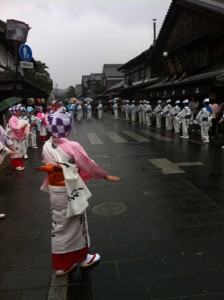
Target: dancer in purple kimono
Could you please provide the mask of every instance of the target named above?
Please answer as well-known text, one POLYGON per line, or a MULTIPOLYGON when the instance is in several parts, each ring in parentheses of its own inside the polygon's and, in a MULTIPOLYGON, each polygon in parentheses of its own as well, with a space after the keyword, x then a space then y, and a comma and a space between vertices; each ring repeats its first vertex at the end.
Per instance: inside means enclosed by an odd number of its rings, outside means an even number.
POLYGON ((90 241, 89 238, 86 211, 91 194, 84 182, 86 180, 91 178, 98 179, 102 178, 109 181, 120 181, 119 177, 109 175, 92 160, 89 157, 83 148, 79 143, 67 139, 72 127, 72 118, 70 114, 60 110, 48 116, 48 130, 52 136, 45 144, 43 148, 43 160, 46 165, 38 168, 35 170, 48 172, 41 189, 50 193, 51 208, 52 214, 52 254, 53 268, 58 276, 64 275, 75 268, 78 263, 84 268, 93 265, 100 260, 100 254, 89 254, 90 241))

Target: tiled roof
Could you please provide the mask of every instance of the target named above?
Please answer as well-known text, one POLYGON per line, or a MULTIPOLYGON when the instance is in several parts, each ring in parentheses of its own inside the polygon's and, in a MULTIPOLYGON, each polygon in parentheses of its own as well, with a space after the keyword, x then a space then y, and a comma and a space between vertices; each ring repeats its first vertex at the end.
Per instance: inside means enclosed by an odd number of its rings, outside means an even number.
POLYGON ((217 69, 219 70, 215 70, 207 72, 194 75, 188 77, 181 81, 179 80, 178 79, 171 83, 171 82, 164 83, 162 82, 157 83, 150 86, 145 89, 146 90, 148 90, 156 88, 164 87, 164 88, 168 87, 172 87, 180 85, 187 84, 204 81, 213 79, 215 80, 219 78, 220 76, 224 75, 224 69, 217 69))
POLYGON ((102 73, 91 73, 91 80, 96 79, 94 80, 100 81, 102 78, 102 73))
POLYGON ((87 81, 92 77, 89 75, 83 75, 82 78, 82 83, 85 87, 87 85, 87 81))
POLYGON ((119 71, 118 70, 119 67, 123 65, 121 64, 104 64, 103 67, 103 74, 107 77, 124 77, 123 73, 119 71))
POLYGON ((146 50, 126 63, 120 67, 119 66, 119 70, 124 70, 126 67, 127 69, 135 65, 139 65, 140 61, 143 60, 145 61, 149 57, 152 50, 152 46, 150 46, 150 48, 146 50))
POLYGON ((224 1, 222 0, 196 0, 198 1, 192 0, 180 0, 180 4, 182 1, 183 5, 185 3, 189 3, 189 4, 199 8, 204 9, 219 15, 224 15, 224 1))
POLYGON ((107 89, 107 91, 113 90, 121 88, 124 84, 124 80, 123 80, 118 83, 107 89))
POLYGON ((175 9, 178 5, 187 7, 191 9, 195 9, 201 13, 207 14, 211 16, 212 15, 223 20, 224 12, 224 0, 172 0, 162 25, 152 52, 153 52, 152 56, 156 53, 161 41, 161 39, 162 41, 165 34, 166 36, 167 29, 166 29, 175 17, 175 13, 176 9, 175 9))

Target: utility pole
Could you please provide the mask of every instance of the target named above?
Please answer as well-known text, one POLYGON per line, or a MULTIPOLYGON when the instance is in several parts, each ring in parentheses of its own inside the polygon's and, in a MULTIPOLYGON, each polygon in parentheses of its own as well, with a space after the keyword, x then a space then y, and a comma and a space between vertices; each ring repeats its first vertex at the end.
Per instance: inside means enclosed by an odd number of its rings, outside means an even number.
POLYGON ((156 40, 156 20, 158 19, 152 19, 153 21, 153 46, 155 44, 156 40))

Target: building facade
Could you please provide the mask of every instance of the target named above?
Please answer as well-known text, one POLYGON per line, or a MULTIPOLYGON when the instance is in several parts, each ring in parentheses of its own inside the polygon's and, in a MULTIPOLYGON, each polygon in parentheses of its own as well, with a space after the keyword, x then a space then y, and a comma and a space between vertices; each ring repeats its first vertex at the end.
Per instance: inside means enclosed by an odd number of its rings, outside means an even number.
MULTIPOLYGON (((50 95, 46 91, 42 89, 37 85, 30 81, 25 78, 23 68, 20 67, 19 61, 20 61, 18 53, 21 43, 6 39, 6 23, 0 20, 0 103, 4 99, 13 96, 17 96, 23 98, 27 98, 31 97, 36 98, 46 98, 50 95)), ((34 58, 32 61, 34 62, 34 58)))
POLYGON ((224 100, 224 0, 173 0, 168 11, 158 36, 152 46, 144 52, 119 68, 125 75, 125 82, 126 86, 120 89, 120 96, 132 99, 141 99, 146 98, 150 99, 167 98, 185 98, 193 96, 198 98, 209 97, 215 97, 220 100, 224 100))

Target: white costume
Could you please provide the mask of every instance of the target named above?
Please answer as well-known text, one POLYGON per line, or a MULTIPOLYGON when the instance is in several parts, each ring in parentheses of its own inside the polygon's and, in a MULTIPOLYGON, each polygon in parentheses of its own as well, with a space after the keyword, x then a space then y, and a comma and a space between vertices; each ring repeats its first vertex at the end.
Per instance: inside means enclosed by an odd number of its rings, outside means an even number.
POLYGON ((145 112, 146 124, 147 126, 151 126, 152 109, 152 108, 149 101, 147 101, 145 107, 145 112))
POLYGON ((131 113, 131 121, 134 122, 135 122, 136 114, 136 109, 135 102, 133 99, 132 103, 129 108, 131 113))
POLYGON ((163 101, 159 100, 157 101, 157 105, 153 111, 153 113, 156 117, 156 126, 157 128, 161 128, 161 122, 162 114, 161 116, 162 109, 161 102, 163 101))
POLYGON ((138 106, 137 109, 139 120, 139 124, 141 124, 143 119, 143 115, 142 117, 143 113, 142 101, 140 101, 138 106))
POLYGON ((82 116, 82 107, 80 103, 81 102, 78 102, 76 114, 76 121, 79 122, 81 120, 82 116))
POLYGON ((38 118, 34 115, 30 115, 27 120, 30 125, 30 128, 29 141, 28 143, 29 147, 36 149, 34 148, 38 148, 37 145, 37 137, 36 137, 38 122, 38 118))
POLYGON ((98 108, 98 119, 102 119, 103 111, 103 106, 101 102, 102 101, 100 101, 97 108, 98 108))
POLYGON ((173 125, 172 122, 172 117, 170 113, 171 109, 173 108, 171 104, 169 103, 171 103, 171 99, 168 99, 166 102, 167 105, 164 107, 161 113, 165 118, 165 126, 166 130, 172 130, 173 125))
POLYGON ((180 105, 179 107, 180 101, 181 100, 176 100, 178 101, 175 101, 176 106, 171 109, 170 113, 173 119, 173 125, 175 134, 176 133, 180 133, 180 124, 177 120, 176 116, 178 115, 181 110, 180 105))
POLYGON ((181 138, 189 138, 188 131, 191 118, 191 113, 192 115, 191 109, 187 106, 189 103, 188 99, 185 99, 183 102, 183 103, 185 106, 176 117, 178 123, 179 122, 182 126, 182 134, 181 138))
POLYGON ((125 105, 125 119, 128 120, 129 120, 129 116, 130 110, 129 100, 125 101, 127 102, 125 105))
POLYGON ((114 101, 113 110, 114 115, 114 119, 118 119, 118 106, 117 101, 114 101))
POLYGON ((87 120, 91 120, 92 114, 92 108, 90 103, 88 102, 86 107, 87 111, 87 120))
POLYGON ((146 124, 146 105, 147 101, 145 100, 143 100, 142 111, 142 120, 143 124, 146 124))
MULTIPOLYGON (((202 140, 204 143, 208 143, 209 141, 209 129, 212 125, 212 116, 211 112, 210 112, 205 108, 207 107, 203 107, 199 112, 196 117, 194 123, 199 124, 201 128, 201 136, 202 140)), ((205 99, 203 102, 204 104, 209 103, 209 99, 205 99)))

